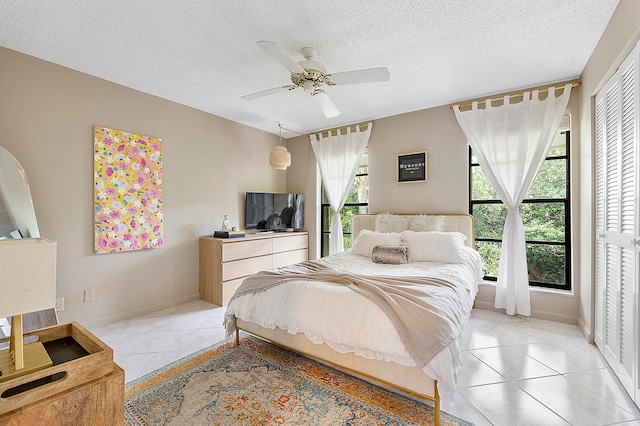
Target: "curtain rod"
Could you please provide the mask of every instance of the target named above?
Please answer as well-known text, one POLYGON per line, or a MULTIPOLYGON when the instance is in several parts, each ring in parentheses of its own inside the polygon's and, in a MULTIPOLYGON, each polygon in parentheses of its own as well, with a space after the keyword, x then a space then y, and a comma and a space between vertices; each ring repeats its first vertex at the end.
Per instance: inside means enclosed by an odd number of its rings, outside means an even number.
POLYGON ((310 135, 315 134, 319 135, 323 137, 328 137, 332 131, 336 131, 339 133, 343 131, 347 132, 347 129, 351 129, 353 131, 357 130, 357 126, 361 126, 361 130, 367 130, 369 123, 372 123, 372 121, 366 122, 353 124, 345 126, 314 132, 310 133, 310 135))
MULTIPOLYGON (((531 89, 514 94, 491 98, 490 101, 494 101, 503 100, 505 96, 506 96, 510 99, 513 98, 522 97, 526 92, 530 92, 536 89, 531 89)), ((472 106, 473 101, 469 102, 456 104, 459 108, 468 107, 472 106)), ((581 85, 581 82, 577 81, 571 82, 571 88, 576 87, 581 85)), ((557 89, 564 88, 565 84, 569 84, 568 81, 567 83, 554 86, 551 86, 557 89)), ((537 89, 541 93, 548 92, 550 87, 542 89, 537 89)), ((477 101, 478 104, 486 104, 486 99, 477 101)), ((451 110, 456 105, 451 105, 450 108, 451 110)))

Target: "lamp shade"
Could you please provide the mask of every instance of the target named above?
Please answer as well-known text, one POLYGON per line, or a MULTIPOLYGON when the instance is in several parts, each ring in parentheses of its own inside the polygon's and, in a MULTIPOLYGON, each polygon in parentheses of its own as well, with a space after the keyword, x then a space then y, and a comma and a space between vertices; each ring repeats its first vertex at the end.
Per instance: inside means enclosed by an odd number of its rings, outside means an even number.
POLYGON ((279 170, 286 170, 291 163, 291 155, 284 146, 275 146, 270 153, 269 158, 269 162, 272 167, 279 170))
POLYGON ((25 239, 18 239, 0 240, 0 317, 8 317, 48 309, 55 306, 56 284, 56 243, 43 238, 29 238, 25 239))

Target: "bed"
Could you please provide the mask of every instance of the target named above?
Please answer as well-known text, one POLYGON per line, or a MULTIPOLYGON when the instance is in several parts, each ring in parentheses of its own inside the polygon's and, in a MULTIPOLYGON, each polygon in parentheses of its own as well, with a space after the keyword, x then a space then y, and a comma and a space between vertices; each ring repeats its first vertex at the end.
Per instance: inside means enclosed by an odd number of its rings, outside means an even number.
MULTIPOLYGON (((438 425, 441 400, 445 407, 453 395, 459 362, 459 337, 468 320, 482 275, 482 266, 479 255, 473 248, 473 216, 457 214, 435 215, 372 215, 354 215, 352 222, 353 248, 342 253, 320 259, 310 266, 320 268, 321 274, 326 268, 359 277, 367 284, 371 278, 384 277, 408 282, 419 276, 423 280, 446 283, 445 287, 417 286, 435 294, 428 304, 440 303, 436 317, 447 318, 447 338, 433 346, 422 346, 407 342, 405 334, 390 315, 371 297, 355 288, 322 279, 315 281, 308 279, 315 271, 304 273, 302 268, 310 265, 297 264, 286 271, 269 271, 245 280, 243 286, 255 283, 268 287, 250 292, 239 288, 227 307, 225 322, 228 338, 235 334, 236 341, 241 330, 297 352, 331 364, 360 376, 433 401, 438 425), (380 249, 393 249, 390 263, 395 263, 399 251, 408 257, 409 263, 394 264, 373 262, 380 249), (442 245, 427 247, 426 242, 442 241, 442 245), (403 235, 399 248, 397 244, 396 235, 403 235), (401 231, 406 224, 407 233, 388 231, 401 231), (385 233, 374 232, 376 226, 385 233), (440 232, 413 232, 409 229, 416 231, 444 231, 440 232), (417 228, 409 225, 415 223, 422 226, 417 228), (292 270, 302 275, 292 275, 292 270), (432 240, 436 237, 447 240, 432 240), (272 284, 263 284, 270 279, 272 284)), ((423 325, 432 322, 421 318, 418 323, 412 323, 410 332, 421 334, 423 325)), ((438 325, 436 335, 445 327, 438 325)))

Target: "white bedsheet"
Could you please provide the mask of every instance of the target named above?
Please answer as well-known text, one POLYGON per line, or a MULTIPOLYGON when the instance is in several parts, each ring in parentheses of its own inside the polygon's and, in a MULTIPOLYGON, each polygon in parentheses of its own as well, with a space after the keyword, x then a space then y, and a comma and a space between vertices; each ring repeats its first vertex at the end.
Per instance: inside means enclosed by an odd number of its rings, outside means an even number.
MULTIPOLYGON (((226 314, 228 321, 235 317, 272 329, 277 327, 294 334, 301 332, 311 341, 318 344, 325 343, 333 349, 342 353, 353 352, 358 355, 371 359, 391 361, 407 366, 416 365, 407 352, 390 319, 372 302, 361 295, 342 285, 326 282, 301 281, 286 282, 261 293, 244 295, 234 300, 227 308, 226 314)), ((482 264, 477 251, 465 247, 464 263, 454 264, 419 262, 400 265, 388 265, 373 263, 370 258, 352 254, 348 251, 318 260, 334 270, 363 275, 432 276, 460 283, 467 291, 469 299, 465 304, 470 310, 477 291, 477 283, 482 279, 482 264)), ((437 380, 442 401, 445 405, 454 392, 459 356, 457 340, 436 355, 424 369, 425 373, 437 380)), ((228 327, 226 332, 231 333, 233 329, 228 327)))

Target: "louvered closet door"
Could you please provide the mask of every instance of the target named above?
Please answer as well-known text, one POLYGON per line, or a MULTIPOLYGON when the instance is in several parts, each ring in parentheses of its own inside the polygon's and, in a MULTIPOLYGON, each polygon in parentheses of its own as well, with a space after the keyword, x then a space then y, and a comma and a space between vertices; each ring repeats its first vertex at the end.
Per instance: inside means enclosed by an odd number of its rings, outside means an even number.
POLYGON ((639 383, 640 362, 638 355, 640 332, 638 311, 640 304, 638 286, 638 203, 639 105, 640 93, 638 60, 640 48, 637 46, 616 73, 596 97, 596 119, 595 134, 596 172, 595 204, 596 210, 595 341, 613 370, 637 404, 640 398, 639 383))

